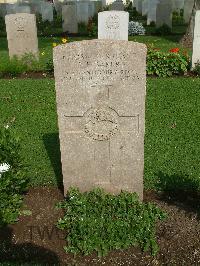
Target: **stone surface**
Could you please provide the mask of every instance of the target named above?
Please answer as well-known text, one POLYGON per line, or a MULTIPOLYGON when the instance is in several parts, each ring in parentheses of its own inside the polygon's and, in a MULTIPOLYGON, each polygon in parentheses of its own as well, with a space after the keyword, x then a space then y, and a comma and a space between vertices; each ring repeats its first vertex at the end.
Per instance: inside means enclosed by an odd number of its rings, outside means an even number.
POLYGON ((77 33, 78 32, 78 28, 77 13, 76 4, 71 2, 71 3, 67 5, 63 5, 62 8, 62 24, 63 32, 73 33, 77 33))
POLYGON ((37 36, 36 19, 34 14, 27 14, 21 13, 19 14, 14 14, 6 15, 5 18, 7 35, 9 52, 9 56, 12 57, 15 55, 19 57, 23 56, 24 54, 29 53, 33 54, 37 59, 38 57, 38 43, 37 36))
POLYGON ((87 24, 88 24, 89 16, 89 5, 88 1, 78 1, 77 3, 76 1, 77 11, 77 17, 78 23, 82 23, 80 22, 87 24))
POLYGON ((173 11, 178 11, 179 13, 180 9, 184 9, 184 2, 186 1, 182 0, 173 0, 172 3, 172 7, 173 11))
POLYGON ((98 13, 98 39, 104 39, 123 40, 128 40, 128 27, 129 17, 129 13, 124 11, 106 11, 98 13))
POLYGON ((151 22, 156 22, 156 13, 157 5, 159 2, 159 0, 148 0, 148 5, 147 20, 147 25, 150 25, 151 22))
POLYGON ((193 40, 193 44, 192 61, 192 68, 194 68, 196 63, 199 63, 200 65, 200 11, 196 11, 195 20, 194 33, 193 40))
POLYGON ((143 195, 144 142, 145 102, 146 72, 146 48, 144 44, 124 41, 97 40, 70 43, 54 47, 54 70, 56 85, 56 94, 61 154, 64 188, 65 194, 70 186, 78 186, 81 191, 88 191, 95 187, 102 187, 107 191, 113 193, 118 193, 122 190, 134 192, 138 193, 141 199, 143 195))
POLYGON ((172 7, 171 3, 167 0, 157 4, 156 15, 156 27, 160 27, 164 24, 168 25, 171 29, 172 27, 172 7))
POLYGON ((51 3, 43 2, 45 3, 42 3, 41 7, 42 21, 47 21, 52 22, 53 20, 53 7, 51 3))
POLYGON ((124 10, 124 5, 122 0, 118 0, 114 1, 111 5, 111 10, 125 11, 124 10))
POLYGON ((184 19, 186 23, 188 23, 191 15, 194 4, 194 0, 185 0, 184 7, 184 19))
POLYGON ((143 0, 142 5, 142 16, 143 16, 147 15, 148 9, 148 0, 143 0))
POLYGON ((16 8, 16 12, 14 13, 26 13, 30 14, 31 13, 31 9, 30 6, 26 5, 17 5, 16 8))

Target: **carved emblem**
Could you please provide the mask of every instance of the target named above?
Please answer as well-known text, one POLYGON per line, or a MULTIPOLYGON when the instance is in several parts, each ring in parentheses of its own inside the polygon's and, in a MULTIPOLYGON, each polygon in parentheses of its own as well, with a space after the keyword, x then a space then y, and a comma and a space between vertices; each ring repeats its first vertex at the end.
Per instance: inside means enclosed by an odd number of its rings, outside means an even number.
POLYGON ((91 108, 86 112, 84 116, 86 120, 85 128, 85 132, 94 140, 102 141, 107 140, 108 140, 113 136, 114 136, 119 129, 118 119, 118 115, 116 111, 113 109, 107 106, 100 106, 96 108, 91 108))
POLYGON ((107 28, 110 29, 114 29, 114 30, 119 28, 120 24, 120 19, 118 15, 110 15, 106 20, 106 21, 105 23, 107 28))

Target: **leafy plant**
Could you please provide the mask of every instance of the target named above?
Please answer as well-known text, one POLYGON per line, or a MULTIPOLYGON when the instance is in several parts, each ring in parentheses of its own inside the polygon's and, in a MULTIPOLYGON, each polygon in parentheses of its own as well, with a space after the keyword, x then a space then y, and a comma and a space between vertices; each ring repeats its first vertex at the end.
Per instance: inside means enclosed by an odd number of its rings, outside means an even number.
POLYGON ((119 195, 113 195, 107 194, 101 189, 97 188, 89 192, 81 193, 75 188, 70 188, 66 200, 58 204, 58 208, 63 208, 66 212, 63 218, 59 219, 57 226, 61 229, 66 230, 67 235, 66 239, 68 244, 65 248, 66 252, 79 253, 87 255, 96 250, 99 256, 103 256, 113 249, 118 249, 127 248, 130 246, 139 246, 145 251, 150 249, 152 254, 155 255, 158 250, 158 246, 156 242, 155 231, 155 224, 157 220, 166 218, 166 214, 158 208, 149 203, 142 203, 140 202, 136 193, 121 192, 119 195))
POLYGON ((159 35, 163 36, 168 35, 170 35, 172 32, 171 28, 166 24, 163 24, 162 26, 156 29, 156 34, 159 35))
POLYGON ((9 170, 0 174, 0 226, 11 223, 15 222, 20 212, 20 208, 22 204, 23 200, 22 193, 27 190, 28 184, 28 179, 26 175, 25 168, 22 164, 22 161, 20 155, 20 146, 19 139, 15 135, 15 134, 8 129, 2 128, 0 131, 0 162, 1 166, 4 163, 10 166, 9 170))
POLYGON ((98 31, 98 27, 93 20, 93 18, 90 18, 88 22, 87 29, 89 37, 97 36, 98 31))
POLYGON ((164 77, 171 76, 175 74, 184 74, 188 70, 190 62, 187 54, 179 53, 179 49, 178 48, 174 48, 172 49, 168 52, 162 52, 156 49, 149 48, 148 50, 147 59, 147 74, 150 75, 156 75, 160 77, 164 77))
POLYGON ((128 25, 128 32, 129 36, 140 35, 145 35, 145 30, 142 24, 142 23, 137 22, 133 21, 130 21, 128 25))

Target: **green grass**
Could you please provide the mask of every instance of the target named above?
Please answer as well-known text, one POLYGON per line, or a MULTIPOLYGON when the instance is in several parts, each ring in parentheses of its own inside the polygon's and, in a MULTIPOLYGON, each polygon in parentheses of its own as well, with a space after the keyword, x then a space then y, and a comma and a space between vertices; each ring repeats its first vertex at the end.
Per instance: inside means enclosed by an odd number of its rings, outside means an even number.
MULTIPOLYGON (((145 159, 145 184, 146 188, 154 188, 160 172, 170 176, 175 175, 179 176, 186 175, 190 178, 199 182, 200 174, 200 100, 200 79, 196 78, 164 78, 151 79, 149 78, 147 84, 146 113, 145 159)), ((60 163, 60 159, 56 107, 55 100, 54 79, 43 79, 41 80, 0 80, 0 125, 5 125, 12 121, 11 126, 17 131, 21 138, 22 150, 25 161, 29 166, 29 174, 32 185, 56 184, 62 182, 60 163)))

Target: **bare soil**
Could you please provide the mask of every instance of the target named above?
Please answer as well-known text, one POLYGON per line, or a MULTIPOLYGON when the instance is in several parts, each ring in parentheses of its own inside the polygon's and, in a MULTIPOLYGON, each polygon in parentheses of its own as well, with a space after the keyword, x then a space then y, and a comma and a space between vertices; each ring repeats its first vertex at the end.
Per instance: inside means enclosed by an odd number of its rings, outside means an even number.
POLYGON ((166 194, 157 194, 154 192, 145 192, 145 201, 153 202, 168 213, 168 220, 157 225, 157 239, 159 243, 160 250, 156 257, 152 257, 149 253, 144 253, 138 248, 130 248, 126 250, 117 250, 112 252, 107 256, 99 259, 95 253, 89 256, 74 256, 70 254, 66 254, 63 248, 65 244, 65 235, 63 231, 57 229, 55 225, 56 221, 63 215, 62 210, 55 210, 55 204, 63 199, 63 195, 62 191, 54 187, 39 187, 37 188, 31 188, 25 196, 25 205, 24 210, 29 210, 33 213, 28 216, 20 216, 19 220, 16 224, 8 226, 0 230, 0 263, 13 263, 13 265, 113 265, 179 265, 183 266, 200 265, 200 230, 199 211, 200 209, 199 198, 182 195, 170 196, 166 194))

